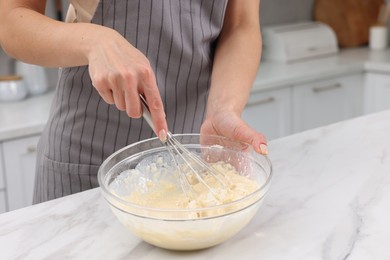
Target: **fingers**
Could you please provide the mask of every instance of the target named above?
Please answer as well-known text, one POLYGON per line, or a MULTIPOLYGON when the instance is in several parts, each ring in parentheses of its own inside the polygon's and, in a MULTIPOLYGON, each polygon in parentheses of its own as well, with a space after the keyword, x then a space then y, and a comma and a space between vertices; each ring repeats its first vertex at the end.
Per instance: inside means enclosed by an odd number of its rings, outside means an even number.
POLYGON ((261 143, 260 146, 260 151, 256 151, 264 155, 268 155, 269 151, 268 150, 268 146, 265 144, 261 143))
POLYGON ((114 103, 118 109, 119 110, 124 111, 126 110, 126 106, 125 102, 124 93, 121 88, 119 83, 116 82, 116 78, 114 77, 110 79, 109 80, 112 91, 112 95, 114 102, 114 103))
MULTIPOLYGON (((91 77, 92 81, 92 84, 98 92, 99 94, 106 103, 110 104, 114 104, 115 102, 113 96, 113 94, 111 90, 110 85, 107 79, 102 75, 96 75, 93 77, 91 77)), ((90 74, 92 74, 91 71, 90 74)))
POLYGON ((140 99, 140 94, 144 95, 148 103, 154 127, 155 133, 160 136, 160 139, 167 135, 167 125, 163 105, 157 85, 154 73, 147 58, 138 50, 128 43, 128 41, 118 34, 114 40, 110 39, 110 44, 106 44, 105 39, 102 40, 102 44, 96 46, 91 53, 89 57, 89 70, 93 85, 96 89, 104 101, 110 104, 115 104, 118 110, 125 111, 129 117, 138 118, 142 116, 142 109, 140 99))
POLYGON ((167 129, 166 116, 164 110, 163 105, 160 94, 157 87, 155 77, 153 73, 148 73, 144 74, 146 84, 145 84, 143 89, 143 93, 146 98, 152 118, 153 124, 155 129, 154 130, 156 134, 162 142, 165 142, 167 138, 167 129))
POLYGON ((163 141, 165 141, 167 136, 167 125, 163 105, 154 74, 153 70, 148 66, 137 66, 139 67, 115 73, 111 72, 105 77, 102 75, 93 77, 93 84, 96 89, 105 102, 109 104, 114 104, 120 111, 126 111, 127 115, 132 118, 138 118, 142 116, 142 109, 139 94, 144 95, 148 104, 154 127, 154 131, 159 138, 163 141))
POLYGON ((243 122, 239 125, 239 126, 235 128, 234 133, 233 135, 235 140, 251 144, 256 152, 265 155, 269 154, 268 153, 267 141, 265 137, 265 136, 251 128, 250 126, 243 122))
POLYGON ((255 151, 260 154, 267 155, 268 153, 267 141, 264 135, 258 132, 253 129, 240 118, 240 116, 235 113, 227 112, 222 109, 222 112, 216 113, 215 116, 211 116, 204 121, 201 128, 201 134, 208 135, 218 135, 225 136, 230 139, 244 143, 251 144, 255 151))
POLYGON ((139 91, 138 93, 139 84, 137 78, 131 75, 127 75, 121 79, 121 86, 124 91, 125 103, 126 109, 125 109, 128 116, 132 118, 139 118, 142 116, 142 112, 141 105, 139 98, 139 91))
POLYGON ((100 92, 99 90, 99 94, 103 99, 106 103, 111 104, 115 104, 115 100, 114 100, 112 91, 108 90, 106 91, 105 91, 100 92))
POLYGON ((113 99, 116 106, 118 110, 124 111, 126 110, 126 106, 125 102, 124 93, 120 90, 118 90, 113 92, 113 99))

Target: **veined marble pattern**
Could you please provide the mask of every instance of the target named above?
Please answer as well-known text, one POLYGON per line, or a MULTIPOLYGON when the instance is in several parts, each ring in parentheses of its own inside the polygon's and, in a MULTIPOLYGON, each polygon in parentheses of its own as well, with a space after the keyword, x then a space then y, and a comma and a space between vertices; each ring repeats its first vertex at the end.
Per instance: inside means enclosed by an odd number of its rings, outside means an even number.
POLYGON ((160 249, 143 242, 124 229, 111 212, 97 189, 0 215, 0 259, 203 259, 241 259, 314 260, 373 260, 390 259, 390 111, 387 111, 320 128, 270 142, 270 155, 274 168, 274 177, 267 199, 252 222, 235 237, 220 245, 210 249, 194 252, 174 252, 160 249))

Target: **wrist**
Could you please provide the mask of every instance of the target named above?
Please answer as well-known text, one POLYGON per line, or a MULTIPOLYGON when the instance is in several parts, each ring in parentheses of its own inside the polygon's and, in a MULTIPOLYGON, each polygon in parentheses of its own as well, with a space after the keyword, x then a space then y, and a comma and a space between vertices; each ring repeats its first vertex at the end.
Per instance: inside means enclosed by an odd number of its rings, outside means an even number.
POLYGON ((226 98, 221 97, 213 98, 211 95, 208 100, 206 112, 206 118, 212 117, 219 114, 231 114, 235 115, 240 116, 245 106, 246 102, 246 100, 242 100, 238 97, 226 98))
POLYGON ((206 117, 220 113, 227 113, 234 114, 240 116, 248 100, 250 91, 246 89, 245 85, 242 85, 237 82, 237 80, 233 80, 233 83, 223 82, 218 84, 212 84, 209 95, 207 104, 206 117))
POLYGON ((83 53, 85 58, 89 64, 96 56, 98 54, 103 50, 107 49, 111 49, 115 46, 110 45, 115 45, 119 38, 120 34, 114 30, 110 28, 95 25, 91 24, 87 24, 95 27, 91 28, 87 34, 85 34, 85 37, 82 37, 85 42, 84 50, 83 53))
POLYGON ((233 115, 240 116, 242 112, 242 109, 230 103, 220 103, 219 101, 215 101, 213 102, 208 102, 208 104, 206 110, 206 114, 205 118, 207 119, 217 117, 215 116, 228 115, 233 115))

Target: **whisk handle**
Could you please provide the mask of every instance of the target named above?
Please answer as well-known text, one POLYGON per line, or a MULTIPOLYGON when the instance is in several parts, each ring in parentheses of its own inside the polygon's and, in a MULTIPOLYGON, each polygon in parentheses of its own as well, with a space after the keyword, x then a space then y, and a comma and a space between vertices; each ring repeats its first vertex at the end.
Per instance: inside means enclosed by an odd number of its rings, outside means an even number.
MULTIPOLYGON (((140 98, 143 110, 143 117, 147 122, 152 129, 153 130, 155 130, 154 126, 150 112, 149 107, 146 100, 144 96, 140 94, 140 98)), ((172 138, 172 134, 169 130, 167 133, 167 137, 168 139, 172 138)), ((165 144, 165 141, 164 142, 165 144)))
POLYGON ((143 110, 143 117, 147 122, 152 129, 155 130, 154 127, 154 126, 150 112, 149 107, 144 96, 142 95, 140 95, 140 98, 143 110))

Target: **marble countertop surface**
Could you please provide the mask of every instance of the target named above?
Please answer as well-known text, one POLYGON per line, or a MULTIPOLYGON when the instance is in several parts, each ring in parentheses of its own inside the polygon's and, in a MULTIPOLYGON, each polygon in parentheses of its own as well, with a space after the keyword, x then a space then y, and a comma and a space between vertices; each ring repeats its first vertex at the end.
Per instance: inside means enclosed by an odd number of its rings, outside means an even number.
MULTIPOLYGON (((343 49, 339 54, 335 55, 305 60, 287 64, 274 62, 262 62, 252 90, 253 92, 283 87, 334 77, 350 74, 359 73, 366 71, 390 74, 390 50, 380 51, 369 51, 368 48, 343 49)), ((30 97, 22 101, 14 102, 0 102, 0 142, 6 140, 36 134, 40 134, 46 123, 54 91, 44 94, 46 95, 30 97)))
POLYGON ((390 110, 315 129, 272 141, 269 146, 274 169, 274 177, 271 187, 262 207, 252 221, 236 236, 220 245, 206 250, 191 252, 176 252, 160 249, 143 242, 122 227, 110 210, 100 193, 99 188, 0 215, 0 250, 2 259, 194 259, 213 259, 342 260, 390 259, 390 137, 390 110))
POLYGON ((263 61, 260 66, 252 91, 264 90, 304 83, 321 79, 325 79, 349 74, 353 74, 367 72, 374 72, 390 74, 390 49, 382 51, 371 51, 367 48, 342 49, 338 54, 310 59, 287 63, 263 61))

